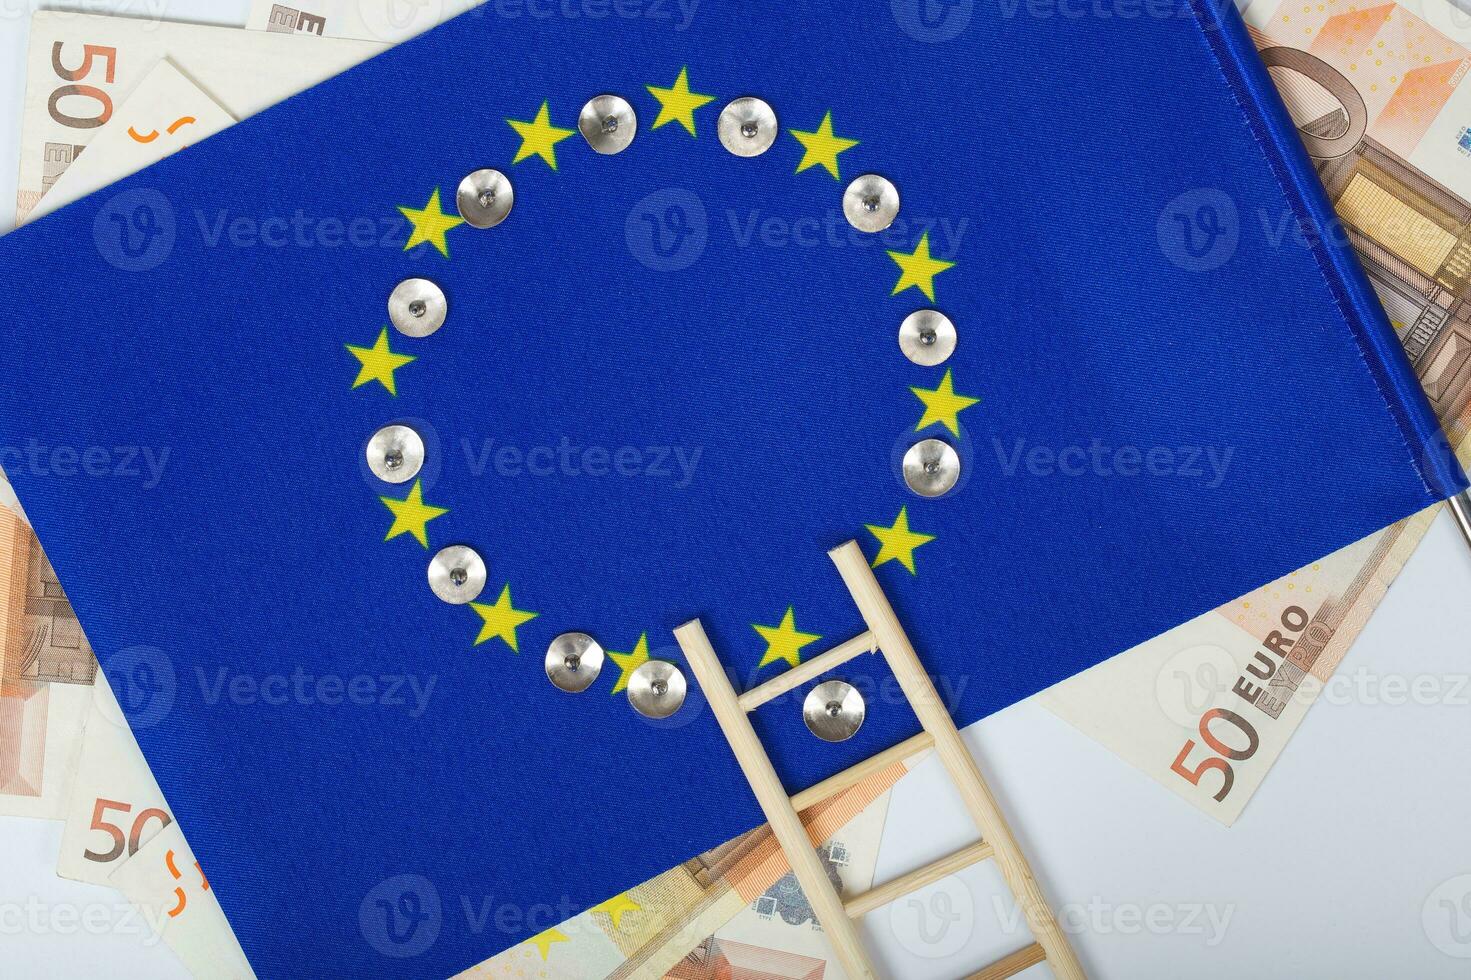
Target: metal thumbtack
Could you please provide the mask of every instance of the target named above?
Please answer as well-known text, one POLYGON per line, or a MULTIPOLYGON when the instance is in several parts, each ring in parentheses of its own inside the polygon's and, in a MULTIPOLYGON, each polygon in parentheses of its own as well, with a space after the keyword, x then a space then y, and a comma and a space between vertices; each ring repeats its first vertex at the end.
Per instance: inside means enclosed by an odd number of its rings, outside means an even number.
POLYGON ((487 569, 484 561, 479 554, 470 548, 462 546, 451 546, 443 549, 435 555, 428 567, 428 582, 434 594, 447 603, 458 605, 470 603, 481 595, 487 580, 487 569))
POLYGON ((590 635, 579 632, 569 632, 556 637, 549 646, 545 661, 545 670, 548 677, 556 688, 569 693, 580 693, 592 685, 600 674, 605 658, 604 650, 590 635))
POLYGON ((424 279, 415 278, 404 281, 395 288, 389 298, 388 307, 390 321, 399 332, 412 338, 422 338, 433 334, 444 325, 447 315, 447 302, 444 292, 434 283, 424 279))
POLYGON ((468 224, 477 229, 486 229, 494 227, 504 221, 511 211, 514 203, 514 190, 508 178, 499 171, 492 169, 482 169, 469 174, 460 184, 457 193, 457 204, 460 215, 468 224))
POLYGON ((899 344, 902 352, 911 362, 924 366, 934 366, 944 363, 953 353, 957 344, 957 334, 954 324, 947 316, 935 310, 921 310, 909 315, 902 323, 899 332, 899 344))
POLYGON ((425 458, 425 448, 422 438, 411 428, 401 425, 391 425, 381 429, 369 439, 366 449, 366 456, 369 469, 378 478, 390 484, 401 484, 414 479, 421 471, 425 458))
POLYGON ((915 444, 906 452, 903 462, 903 472, 906 483, 913 492, 924 497, 939 497, 951 490, 959 480, 961 466, 959 456, 951 446, 939 439, 926 439, 915 444))
POLYGON ((809 693, 804 702, 803 713, 807 726, 817 737, 829 742, 841 742, 853 737, 861 727, 866 717, 866 705, 863 698, 855 688, 846 682, 834 680, 820 684, 809 693))
POLYGON ((744 97, 735 100, 725 107, 719 118, 717 128, 720 141, 732 154, 742 157, 754 157, 766 152, 773 144, 779 131, 775 113, 765 101, 750 97, 744 97))
POLYGON ((890 227, 900 211, 900 193, 892 182, 879 175, 869 174, 856 178, 845 191, 843 199, 844 215, 852 226, 862 232, 877 233, 890 227))
POLYGON ((584 106, 579 117, 579 130, 593 150, 602 155, 616 154, 628 148, 636 135, 637 121, 634 109, 626 100, 618 96, 605 94, 595 97, 584 106))
POLYGON ((685 702, 687 684, 684 674, 673 664, 665 661, 649 661, 637 668, 630 677, 627 690, 630 703, 641 715, 655 720, 671 717, 685 702))

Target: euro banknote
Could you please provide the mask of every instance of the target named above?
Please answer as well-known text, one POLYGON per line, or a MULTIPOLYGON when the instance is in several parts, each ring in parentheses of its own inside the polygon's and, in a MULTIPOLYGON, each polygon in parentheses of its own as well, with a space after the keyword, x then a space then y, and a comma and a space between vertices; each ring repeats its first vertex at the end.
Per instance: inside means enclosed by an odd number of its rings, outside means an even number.
POLYGON ((157 936, 175 953, 195 980, 254 980, 254 973, 238 943, 204 871, 176 823, 164 829, 110 875, 108 881, 136 908, 157 936))
POLYGON ((140 851, 152 838, 175 821, 115 697, 114 683, 135 709, 147 710, 147 701, 154 696, 157 680, 149 675, 149 664, 144 662, 130 672, 115 672, 113 678, 100 674, 92 688, 94 694, 82 736, 81 747, 62 814, 65 823, 56 870, 60 877, 96 884, 106 884, 116 869, 140 851))
MULTIPOLYGON (((341 38, 396 43, 406 40, 455 16, 481 6, 484 0, 289 0, 283 3, 272 0, 252 0, 247 29, 285 34, 298 34, 321 38, 341 38)), ((532 16, 525 8, 520 8, 522 15, 532 16)))
POLYGON ((462 15, 535 20, 555 16, 577 17, 592 21, 636 18, 666 26, 677 34, 690 26, 702 0, 617 0, 433 0, 252 0, 247 27, 254 30, 302 34, 316 37, 357 39, 399 44, 451 18, 462 15))
MULTIPOLYGON (((1368 7, 1341 1, 1309 6, 1283 0, 1256 0, 1245 12, 1254 40, 1297 125, 1342 224, 1341 232, 1354 245, 1452 445, 1466 461, 1471 410, 1471 115, 1471 17, 1442 0, 1368 7)), ((1040 697, 1049 708, 1202 810, 1229 825, 1236 820, 1305 716, 1326 690, 1348 689, 1333 679, 1347 651, 1426 532, 1436 512, 1432 509, 1377 533, 1054 687, 1040 697)), ((1268 233, 1284 228, 1279 215, 1248 215, 1268 233)))
MULTIPOLYGON (((754 941, 782 955, 801 959, 809 969, 791 976, 843 977, 827 942, 801 912, 806 903, 790 872, 790 867, 769 828, 762 827, 699 857, 585 913, 554 926, 532 939, 466 971, 459 978, 539 977, 548 980, 657 980, 675 971, 692 956, 698 957, 724 929, 738 928, 746 918, 785 914, 804 929, 797 954, 778 949, 788 941, 767 935, 754 941)), ((871 887, 892 785, 921 760, 918 756, 873 775, 863 783, 802 813, 808 834, 844 894, 854 895, 871 887)))
POLYGON ((167 60, 161 60, 148 72, 131 96, 118 107, 111 120, 97 131, 87 154, 76 159, 29 215, 32 221, 113 183, 234 124, 235 119, 167 60))
POLYGON ((92 696, 91 688, 97 663, 56 575, 22 513, 9 482, 0 477, 0 815, 60 819, 80 748, 84 721, 92 696))
POLYGON ((33 17, 27 57, 27 87, 22 119, 16 223, 22 223, 148 72, 160 61, 167 58, 235 119, 243 119, 383 51, 383 45, 352 40, 316 40, 220 27, 43 11, 33 17))

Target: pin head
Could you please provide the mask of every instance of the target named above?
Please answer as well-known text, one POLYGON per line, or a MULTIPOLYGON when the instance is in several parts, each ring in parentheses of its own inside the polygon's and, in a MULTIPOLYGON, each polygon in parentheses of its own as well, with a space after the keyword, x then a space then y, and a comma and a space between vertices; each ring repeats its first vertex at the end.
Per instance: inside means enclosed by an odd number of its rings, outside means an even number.
POLYGON ((672 716, 684 703, 687 691, 687 684, 684 675, 674 664, 664 661, 648 661, 636 669, 630 676, 627 690, 630 703, 640 714, 652 719, 663 719, 672 716))
POLYGON ((935 366, 943 363, 953 354, 957 343, 957 336, 954 324, 948 317, 936 310, 920 310, 909 315, 902 323, 899 332, 899 344, 902 352, 911 362, 924 366, 935 366))
POLYGON ((601 671, 605 658, 604 650, 590 635, 579 632, 569 632, 556 637, 549 646, 545 661, 545 670, 549 679, 558 689, 570 693, 581 693, 595 682, 601 671))
POLYGON ((853 227, 863 232, 872 233, 883 231, 892 225, 900 210, 900 195, 895 185, 884 177, 874 174, 868 174, 856 178, 844 192, 843 205, 845 217, 853 227))
POLYGON ((740 157, 754 157, 766 152, 774 144, 778 131, 778 125, 775 113, 765 101, 751 97, 743 97, 733 101, 722 111, 717 124, 719 139, 728 151, 740 157))
POLYGON ((487 570, 485 562, 477 552, 465 546, 449 546, 437 553, 428 566, 428 582, 434 594, 447 603, 458 605, 470 603, 481 595, 487 580, 487 570))
POLYGON ((421 471, 425 458, 425 448, 422 438, 411 428, 401 425, 391 425, 381 429, 370 438, 365 451, 369 469, 377 478, 392 484, 402 484, 414 479, 421 471))
POLYGON ((447 317, 447 301, 444 293, 437 285, 428 280, 415 278, 404 281, 395 288, 389 298, 388 307, 390 321, 399 332, 409 337, 420 338, 430 336, 442 327, 447 317))
POLYGON ((461 217, 474 228, 487 229, 498 225, 508 216, 514 203, 514 190, 508 178, 499 171, 492 169, 484 169, 473 172, 464 179, 457 190, 457 204, 461 217))
POLYGON ((961 469, 959 456, 950 445, 938 439, 927 439, 912 445, 905 454, 903 462, 903 472, 906 483, 913 492, 924 497, 939 497, 950 491, 959 480, 961 469))
POLYGON ((634 109, 626 100, 618 96, 605 94, 595 97, 584 106, 579 118, 579 130, 595 152, 605 155, 616 154, 628 148, 636 135, 637 123, 634 109))
POLYGON ((857 690, 846 682, 834 680, 820 684, 810 692, 804 701, 803 712, 805 721, 809 729, 820 738, 829 742, 842 742, 854 736, 862 726, 866 716, 866 704, 857 690))

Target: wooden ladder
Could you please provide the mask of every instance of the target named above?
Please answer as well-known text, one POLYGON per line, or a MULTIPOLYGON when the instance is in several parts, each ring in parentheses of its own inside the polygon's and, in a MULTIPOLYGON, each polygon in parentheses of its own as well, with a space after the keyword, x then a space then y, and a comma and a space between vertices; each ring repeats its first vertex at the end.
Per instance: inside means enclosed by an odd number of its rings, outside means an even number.
POLYGON ((1035 942, 972 975, 970 980, 1002 980, 1045 960, 1058 980, 1082 980, 1086 977, 993 797, 857 543, 850 541, 829 553, 868 627, 866 632, 741 695, 736 694, 699 619, 675 629, 675 635, 797 879, 851 980, 876 980, 877 974, 859 936, 856 921, 870 912, 988 858, 994 859, 1033 931, 1035 942), (887 766, 932 746, 958 790, 983 840, 920 869, 845 901, 830 881, 798 815, 800 811, 887 766), (923 728, 922 733, 798 795, 789 798, 752 726, 747 713, 859 656, 877 651, 883 654, 923 728))

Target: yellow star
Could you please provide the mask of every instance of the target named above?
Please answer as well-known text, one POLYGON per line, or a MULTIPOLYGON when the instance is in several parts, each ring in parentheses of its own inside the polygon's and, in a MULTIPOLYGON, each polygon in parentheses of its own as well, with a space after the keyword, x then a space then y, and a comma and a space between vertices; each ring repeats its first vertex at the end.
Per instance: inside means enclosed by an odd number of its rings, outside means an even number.
POLYGON ((516 629, 520 626, 536 617, 540 614, 519 610, 513 607, 510 587, 507 583, 496 603, 492 605, 472 603, 471 608, 483 619, 483 626, 475 642, 477 646, 487 642, 494 638, 499 638, 515 652, 519 652, 516 629))
POLYGON ((775 627, 752 624, 754 628, 769 645, 758 667, 764 667, 779 660, 785 660, 792 668, 800 664, 800 651, 806 646, 821 639, 820 635, 804 633, 798 630, 795 625, 793 608, 789 607, 779 625, 775 627))
POLYGON ((834 134, 831 111, 829 111, 815 132, 807 132, 792 130, 792 134, 805 148, 804 155, 795 172, 800 173, 819 164, 829 171, 835 179, 839 179, 839 168, 838 155, 858 145, 859 141, 839 137, 834 134))
POLYGON ((629 897, 626 892, 593 908, 589 911, 606 913, 611 917, 613 929, 622 931, 621 919, 626 913, 641 911, 641 907, 629 897))
POLYGON ((400 206, 399 211, 410 221, 414 230, 403 250, 408 251, 424 243, 432 244, 445 258, 450 258, 446 237, 446 232, 465 223, 461 217, 448 214, 442 210, 440 190, 436 187, 424 209, 420 210, 400 206))
POLYGON ((620 669, 621 674, 613 689, 612 693, 617 694, 626 690, 630 676, 634 670, 650 660, 646 633, 641 635, 632 652, 628 653, 609 652, 608 655, 620 669))
POLYGON ((687 67, 684 67, 671 88, 662 88, 650 85, 646 88, 660 103, 661 109, 651 128, 657 129, 673 121, 680 122, 692 137, 696 135, 694 111, 715 100, 713 96, 690 92, 687 67))
POLYGON ((371 349, 353 345, 345 345, 347 349, 360 363, 360 370, 352 387, 355 389, 373 381, 378 381, 392 395, 396 396, 396 385, 394 373, 397 369, 414 361, 415 357, 393 353, 389 345, 389 333, 386 326, 371 349))
POLYGON ((448 509, 434 507, 424 503, 422 492, 422 481, 417 480, 404 501, 382 496, 381 501, 394 514, 394 521, 385 539, 390 540, 404 534, 412 534, 424 548, 428 548, 427 523, 448 513, 448 509))
POLYGON ((880 541, 881 548, 873 563, 873 567, 877 567, 889 561, 898 560, 912 574, 916 574, 914 559, 914 551, 919 547, 934 540, 935 536, 916 533, 910 530, 907 514, 907 507, 903 507, 892 527, 886 527, 879 525, 866 525, 867 529, 880 541))
POLYGON ((959 435, 958 414, 965 409, 979 403, 980 399, 974 398, 954 393, 952 371, 947 370, 939 386, 933 390, 911 387, 911 391, 918 397, 925 406, 925 411, 916 428, 916 432, 936 423, 942 423, 955 435, 959 435))
POLYGON ((507 123, 521 136, 522 143, 512 163, 519 163, 533 156, 541 157, 555 172, 558 167, 555 149, 556 144, 572 136, 575 130, 555 127, 550 123, 548 103, 544 100, 533 121, 529 122, 507 119, 507 123))
POLYGON ((569 942, 568 936, 555 928, 551 928, 527 940, 527 944, 534 945, 540 954, 541 959, 545 962, 549 958, 550 947, 556 943, 569 942))
POLYGON ((901 275, 892 295, 897 295, 909 287, 919 288, 927 298, 934 302, 934 277, 940 273, 954 267, 955 263, 936 259, 931 256, 927 231, 922 237, 914 253, 908 254, 897 251, 888 251, 890 258, 898 264, 901 270, 901 275))

